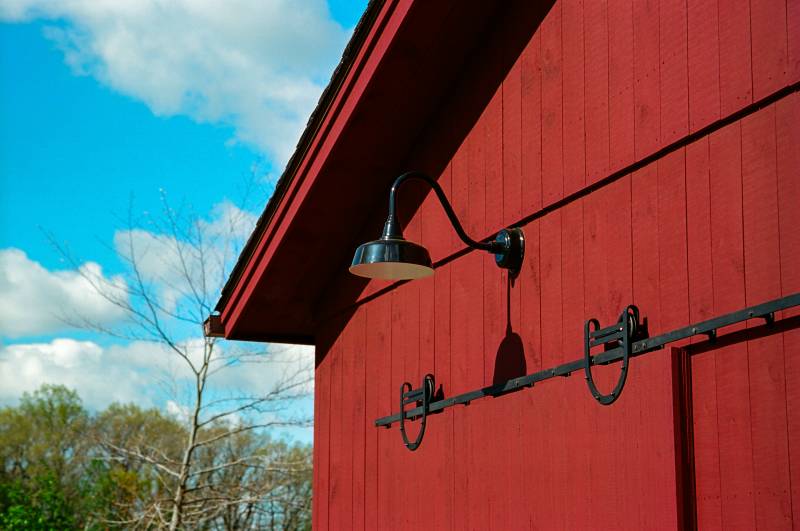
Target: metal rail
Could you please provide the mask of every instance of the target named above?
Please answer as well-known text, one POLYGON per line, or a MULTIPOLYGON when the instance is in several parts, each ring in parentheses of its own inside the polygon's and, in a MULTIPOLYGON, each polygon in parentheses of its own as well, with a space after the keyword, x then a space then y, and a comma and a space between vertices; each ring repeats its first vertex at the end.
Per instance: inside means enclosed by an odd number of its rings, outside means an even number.
MULTIPOLYGON (((774 312, 800 306, 800 292, 785 297, 760 304, 668 332, 654 337, 637 340, 630 345, 629 357, 637 357, 662 348, 667 344, 703 334, 711 341, 716 340, 718 329, 755 318, 764 319, 768 325, 774 323, 774 312)), ((428 403, 426 409, 422 404, 403 412, 379 418, 375 422, 375 426, 390 428, 392 423, 401 422, 401 415, 406 419, 412 419, 427 414, 435 413, 456 405, 467 405, 472 401, 487 397, 497 397, 524 388, 533 387, 535 383, 560 376, 565 377, 576 371, 586 370, 587 364, 584 357, 576 360, 520 377, 510 379, 505 382, 485 387, 428 403)), ((625 353, 623 346, 618 346, 594 356, 589 356, 590 365, 605 365, 623 360, 625 353)))

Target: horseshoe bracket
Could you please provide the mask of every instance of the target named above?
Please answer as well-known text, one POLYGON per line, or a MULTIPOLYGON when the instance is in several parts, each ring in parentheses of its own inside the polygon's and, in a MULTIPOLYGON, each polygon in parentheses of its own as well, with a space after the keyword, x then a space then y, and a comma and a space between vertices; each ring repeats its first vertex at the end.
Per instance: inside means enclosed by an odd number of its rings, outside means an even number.
POLYGON ((601 329, 598 319, 592 318, 585 322, 584 363, 585 379, 593 397, 602 405, 610 405, 618 399, 624 387, 627 377, 629 360, 634 342, 648 337, 647 326, 647 319, 640 323, 640 316, 638 308, 634 305, 629 305, 624 310, 616 324, 601 329), (614 389, 608 394, 602 394, 595 384, 591 369, 594 361, 591 355, 591 349, 602 345, 605 351, 616 349, 621 349, 623 355, 620 375, 614 389))
POLYGON ((415 451, 421 443, 424 436, 430 401, 434 394, 435 386, 435 381, 432 374, 426 374, 423 379, 422 386, 414 390, 409 382, 404 382, 400 388, 400 430, 403 441, 406 447, 411 451, 415 451), (405 426, 405 420, 412 418, 407 416, 406 406, 411 405, 422 408, 420 428, 416 438, 412 443, 407 436, 405 426))

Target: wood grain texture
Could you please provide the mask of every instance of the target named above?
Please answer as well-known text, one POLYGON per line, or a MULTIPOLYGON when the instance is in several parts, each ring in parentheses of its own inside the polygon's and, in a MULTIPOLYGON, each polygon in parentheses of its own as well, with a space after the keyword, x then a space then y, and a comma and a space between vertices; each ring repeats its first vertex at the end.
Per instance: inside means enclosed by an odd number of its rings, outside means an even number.
POLYGON ((720 0, 718 12, 719 44, 719 77, 721 116, 726 116, 740 109, 753 101, 752 82, 750 4, 749 0, 720 0))
MULTIPOLYGON (((581 356, 584 321, 593 316, 608 325, 630 302, 639 305, 652 335, 800 290, 800 98, 795 93, 733 124, 690 143, 553 210, 541 211, 584 187, 798 79, 798 9, 793 2, 669 0, 624 2, 557 1, 517 58, 502 32, 476 60, 493 62, 477 69, 496 81, 459 140, 437 143, 410 154, 408 166, 425 167, 444 159, 438 179, 468 233, 480 239, 522 219, 527 249, 521 274, 509 288, 507 276, 486 252, 466 251, 432 193, 402 212, 406 238, 426 245, 438 266, 433 278, 396 285, 378 282, 367 290, 380 294, 359 307, 320 359, 316 372, 314 526, 323 529, 389 529, 650 528, 677 527, 680 517, 676 445, 675 368, 669 350, 634 359, 623 396, 610 408, 595 403, 581 375, 545 382, 532 389, 452 408, 431 417, 423 446, 413 453, 403 448, 398 428, 375 429, 373 419, 396 412, 400 382, 419 386, 424 373, 432 372, 446 397, 496 382, 509 337, 520 342, 514 351, 527 374, 581 356), (452 153, 436 153, 452 143, 452 153)), ((696 519, 699 528, 790 528, 800 505, 800 335, 794 330, 693 355, 690 361, 696 519)), ((611 390, 619 373, 619 365, 592 368, 601 390, 611 390)), ((447 131, 447 115, 436 115, 429 131, 447 131)), ((413 438, 420 422, 407 426, 413 438)), ((700 337, 682 346, 706 342, 700 337)), ((464 79, 459 90, 472 90, 464 79)))
POLYGON ((635 116, 634 114, 635 154, 637 160, 655 151, 660 146, 660 64, 659 43, 660 31, 659 2, 654 0, 633 1, 633 52, 635 116))
MULTIPOLYGON (((778 208, 781 286, 782 295, 800 292, 800 211, 797 207, 800 201, 800 153, 796 148, 800 139, 800 97, 795 94, 776 104, 776 148, 777 154, 778 208)), ((783 334, 784 350, 787 428, 788 434, 790 483, 792 487, 791 496, 791 508, 794 525, 800 515, 800 332, 796 329, 783 334)), ((796 309, 790 312, 784 312, 784 316, 800 314, 796 309)))
POLYGON ((608 28, 609 42, 608 46, 609 64, 609 116, 610 138, 610 170, 614 171, 626 166, 634 161, 634 138, 636 110, 634 95, 635 84, 633 2, 615 2, 608 3, 608 28))
MULTIPOLYGON (((783 338, 777 335, 749 341, 747 345, 750 362, 750 404, 756 526, 765 529, 790 529, 792 525, 786 404, 786 382, 783 338)), ((742 180, 745 289, 747 305, 755 304, 780 297, 781 289, 779 235, 777 171, 776 164, 775 107, 770 107, 742 121, 742 180)), ((753 326, 761 323, 748 323, 753 326)))
POLYGON ((609 104, 610 96, 609 17, 609 6, 606 0, 584 2, 584 49, 585 53, 584 72, 585 124, 585 183, 590 184, 608 175, 610 167, 610 121, 609 104))
MULTIPOLYGON (((720 349, 716 355, 717 407, 721 485, 722 522, 724 527, 754 528, 755 524, 749 382, 749 362, 746 344, 736 344, 720 349)), ((744 307, 746 302, 745 292, 743 250, 741 159, 741 125, 737 123, 711 135, 710 166, 711 215, 712 225, 712 263, 714 279, 714 311, 718 314, 744 307)))
POLYGON ((562 45, 562 5, 559 1, 550 11, 537 32, 541 34, 541 128, 542 150, 542 201, 545 206, 560 199, 564 195, 563 161, 563 112, 562 45))
POLYGON ((690 130, 696 131, 720 118, 720 101, 719 22, 717 0, 693 0, 687 3, 687 36, 688 90, 690 130))
POLYGON ((660 122, 660 142, 664 145, 685 137, 689 130, 688 64, 687 11, 687 0, 661 0, 659 6, 659 46, 660 64, 659 68, 660 122))
POLYGON ((563 170, 564 174, 563 191, 566 196, 583 188, 586 180, 585 155, 586 136, 585 132, 584 69, 584 39, 583 0, 562 0, 562 91, 563 145, 563 170))

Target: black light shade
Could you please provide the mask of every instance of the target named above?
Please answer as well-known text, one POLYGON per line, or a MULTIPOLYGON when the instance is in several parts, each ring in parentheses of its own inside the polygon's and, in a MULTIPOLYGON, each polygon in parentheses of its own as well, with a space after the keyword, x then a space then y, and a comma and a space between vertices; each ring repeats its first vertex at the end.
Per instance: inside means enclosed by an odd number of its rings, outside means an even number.
POLYGON ((357 248, 349 271, 354 274, 362 277, 393 280, 417 279, 431 275, 434 271, 429 253, 424 247, 404 239, 395 237, 391 238, 384 237, 361 245, 357 248))

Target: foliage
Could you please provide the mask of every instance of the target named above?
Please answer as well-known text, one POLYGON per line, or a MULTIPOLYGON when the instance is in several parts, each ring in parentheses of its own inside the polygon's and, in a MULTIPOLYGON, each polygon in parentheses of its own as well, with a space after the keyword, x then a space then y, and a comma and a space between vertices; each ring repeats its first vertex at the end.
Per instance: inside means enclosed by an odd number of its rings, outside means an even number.
MULTIPOLYGON (((184 423, 155 409, 143 409, 134 405, 113 404, 103 411, 92 414, 85 409, 76 393, 60 386, 44 386, 36 392, 24 395, 18 406, 0 408, 0 529, 61 529, 158 528, 171 519, 168 513, 162 519, 142 517, 157 499, 171 499, 176 477, 161 470, 162 464, 149 458, 148 449, 157 449, 164 462, 179 462, 187 433, 184 423)), ((198 452, 196 469, 187 482, 184 520, 201 529, 310 529, 311 447, 272 439, 261 430, 246 430, 221 439, 220 445, 204 445, 198 452), (203 520, 194 519, 197 514, 203 514, 203 520)), ((205 438, 231 431, 229 425, 217 424, 206 429, 205 438)))

